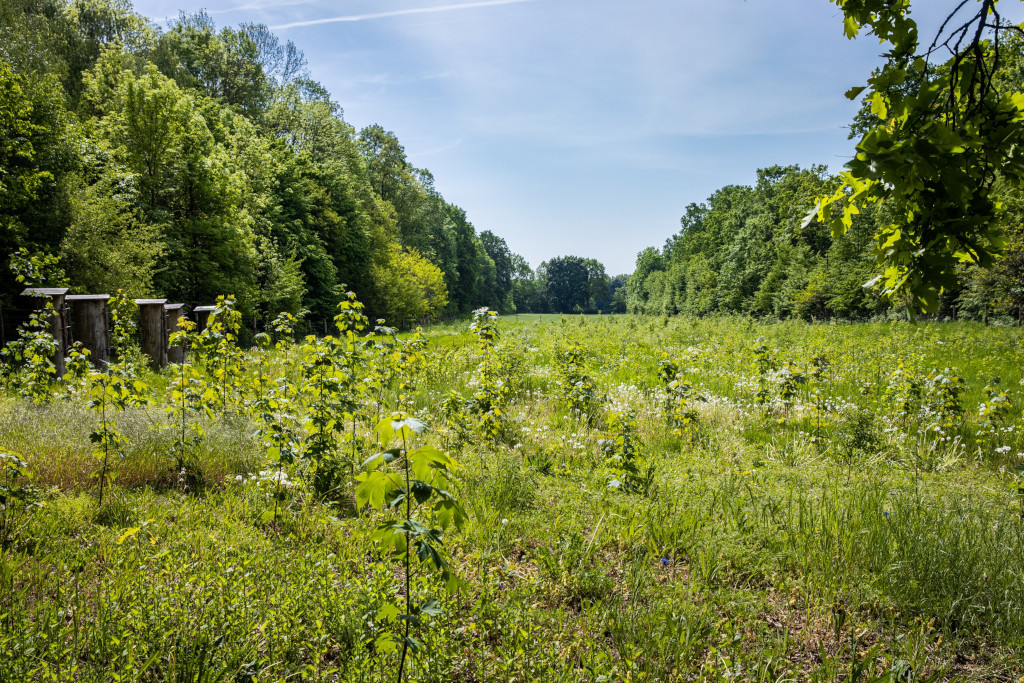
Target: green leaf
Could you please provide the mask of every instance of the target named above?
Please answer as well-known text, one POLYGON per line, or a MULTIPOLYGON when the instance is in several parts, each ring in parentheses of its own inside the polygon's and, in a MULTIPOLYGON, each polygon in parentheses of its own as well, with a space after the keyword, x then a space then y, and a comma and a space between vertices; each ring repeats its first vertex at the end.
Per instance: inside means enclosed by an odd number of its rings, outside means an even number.
POLYGON ((118 539, 117 544, 120 545, 124 543, 128 539, 136 535, 141 529, 141 527, 131 527, 122 534, 118 539))
POLYGON ((391 633, 387 632, 378 636, 374 643, 376 649, 383 653, 392 653, 398 650, 400 643, 391 633))
POLYGON ((393 462, 396 458, 400 456, 401 452, 401 448, 395 448, 373 455, 362 463, 363 469, 375 469, 380 467, 385 464, 393 462))
POLYGON ((380 443, 386 445, 390 443, 394 438, 395 430, 392 424, 392 420, 389 416, 379 421, 374 430, 380 443))
POLYGON ((356 491, 357 506, 361 508, 367 504, 376 509, 383 509, 384 501, 391 480, 383 473, 379 471, 371 471, 357 476, 357 480, 362 480, 356 491))
POLYGON ((411 614, 400 614, 399 619, 403 621, 408 621, 412 626, 417 628, 421 626, 421 621, 419 617, 415 615, 411 614))
POLYGON ((429 500, 433 491, 433 487, 420 480, 416 480, 412 482, 412 492, 415 499, 418 504, 422 504, 429 500))
POLYGON ((882 93, 876 91, 872 93, 869 99, 871 106, 871 113, 884 120, 888 117, 888 109, 885 97, 882 93))
POLYGON ((379 620, 389 622, 393 622, 398 617, 401 612, 400 608, 396 605, 392 603, 384 603, 378 611, 376 617, 379 620))
POLYGON ((428 426, 422 421, 416 418, 411 417, 407 417, 402 419, 392 421, 391 425, 394 430, 407 438, 408 432, 411 431, 419 435, 428 430, 428 426))
POLYGON ((845 97, 850 100, 855 100, 866 88, 866 86, 859 86, 850 89, 845 93, 845 97))

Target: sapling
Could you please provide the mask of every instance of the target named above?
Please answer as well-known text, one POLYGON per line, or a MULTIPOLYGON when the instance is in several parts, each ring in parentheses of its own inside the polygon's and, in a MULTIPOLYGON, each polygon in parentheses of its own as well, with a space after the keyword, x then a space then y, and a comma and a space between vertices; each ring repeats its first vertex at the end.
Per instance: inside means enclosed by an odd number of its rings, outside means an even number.
POLYGON ((573 342, 558 356, 558 365, 562 378, 562 392, 572 415, 575 419, 584 418, 588 421, 592 418, 597 397, 595 383, 586 371, 584 350, 580 342, 573 342))
POLYGON ((666 352, 658 365, 658 374, 666 392, 666 396, 664 409, 667 415, 671 433, 680 438, 691 440, 697 436, 700 428, 699 416, 694 403, 706 400, 688 380, 683 379, 679 364, 666 352))
POLYGON ((646 475, 641 471, 639 461, 642 456, 641 450, 642 444, 639 437, 635 411, 630 408, 609 411, 605 436, 598 442, 604 461, 608 488, 629 492, 642 492, 653 475, 653 469, 648 470, 646 475))
POLYGON ((496 347, 500 337, 500 332, 497 323, 497 313, 484 307, 473 312, 474 320, 469 329, 477 335, 477 355, 480 360, 473 378, 474 393, 468 404, 469 409, 476 414, 480 433, 485 440, 492 442, 496 441, 503 431, 505 420, 502 408, 508 396, 509 390, 504 380, 504 375, 500 357, 496 352, 496 347))
POLYGON ((906 427, 909 417, 917 411, 920 405, 923 383, 914 365, 902 359, 898 363, 897 367, 890 375, 884 396, 901 420, 902 426, 906 427))
POLYGON ((343 437, 349 441, 350 451, 350 473, 354 476, 357 463, 357 454, 360 440, 358 437, 357 422, 360 407, 365 404, 366 392, 366 384, 356 380, 363 367, 365 346, 369 342, 360 336, 369 324, 369 320, 364 314, 364 306, 357 298, 354 292, 348 291, 344 300, 337 305, 339 311, 334 320, 339 333, 340 351, 343 365, 349 379, 350 409, 344 413, 344 419, 350 426, 350 431, 343 437))
POLYGON ((759 338, 752 349, 755 359, 753 364, 754 368, 757 373, 757 384, 758 388, 755 397, 756 403, 760 405, 766 405, 770 396, 769 379, 769 375, 775 366, 774 360, 771 356, 770 351, 763 338, 759 338))
POLYGON ((222 296, 217 297, 215 306, 209 317, 206 328, 199 333, 194 346, 200 354, 210 376, 218 398, 220 411, 227 412, 230 408, 230 401, 237 388, 236 381, 241 371, 241 352, 237 344, 242 315, 236 310, 234 296, 222 296))
POLYGON ((985 399, 979 406, 978 412, 980 419, 978 438, 979 443, 984 443, 996 448, 1001 442, 1001 433, 1013 410, 1012 403, 1008 394, 1000 385, 1000 377, 992 377, 984 388, 985 399))
MULTIPOLYGON (((201 411, 212 417, 214 413, 213 407, 219 402, 216 393, 207 383, 186 354, 184 362, 171 366, 172 379, 169 386, 167 411, 174 423, 172 427, 176 431, 175 448, 175 471, 178 476, 179 486, 186 488, 191 484, 197 484, 201 477, 190 449, 205 435, 201 425, 189 419, 189 415, 201 411)), ((171 345, 187 349, 195 347, 195 322, 181 319, 178 330, 169 336, 171 345)))
POLYGON ((24 514, 33 507, 40 505, 40 491, 32 484, 33 476, 29 464, 20 453, 0 450, 0 551, 6 549, 15 538, 22 525, 24 514))
POLYGON ((98 506, 102 507, 105 486, 109 486, 113 479, 113 473, 110 467, 110 456, 116 453, 122 460, 126 455, 127 439, 120 433, 114 419, 115 414, 123 411, 129 406, 140 402, 138 389, 132 390, 123 375, 108 371, 94 371, 89 374, 89 382, 87 407, 100 413, 100 419, 96 427, 90 434, 94 456, 99 463, 99 470, 93 475, 99 479, 98 506))
POLYGON ((961 398, 964 388, 964 379, 953 369, 947 367, 941 372, 934 371, 928 376, 927 383, 929 408, 932 409, 937 418, 939 427, 943 429, 954 429, 958 427, 963 413, 961 398))
POLYGON ((821 434, 822 420, 826 404, 826 399, 819 385, 824 381, 828 381, 828 398, 831 399, 831 362, 824 353, 817 353, 811 359, 808 375, 808 391, 812 392, 814 401, 814 425, 815 429, 814 442, 819 448, 821 444, 821 434), (812 383, 816 386, 810 389, 812 383))
POLYGON ((339 435, 343 428, 345 413, 353 411, 352 376, 348 374, 342 346, 335 337, 318 338, 309 335, 301 349, 302 359, 301 371, 308 402, 308 412, 304 426, 308 434, 301 455, 306 460, 315 490, 322 495, 336 495, 340 484, 339 441, 339 435))
POLYGON ((41 311, 33 312, 25 323, 20 326, 18 338, 0 351, 6 380, 17 392, 20 396, 40 405, 51 398, 51 385, 56 375, 56 366, 53 359, 57 351, 58 345, 50 329, 51 321, 57 314, 51 302, 47 302, 41 311))
POLYGON ((424 616, 437 616, 442 612, 435 597, 414 604, 411 587, 413 572, 418 567, 440 578, 449 592, 456 590, 461 584, 440 551, 443 532, 453 524, 458 530, 464 525, 466 517, 462 507, 447 490, 449 474, 458 466, 454 460, 433 446, 423 445, 410 449, 410 441, 426 431, 427 425, 419 420, 397 413, 381 420, 375 429, 380 445, 392 447, 369 458, 364 464, 366 471, 356 477, 360 482, 356 493, 357 507, 369 506, 375 509, 389 509, 399 514, 398 520, 381 524, 372 536, 382 549, 390 550, 404 566, 404 583, 401 603, 394 601, 386 603, 377 616, 389 621, 396 618, 404 624, 400 638, 389 632, 382 633, 374 643, 380 650, 393 651, 401 645, 397 682, 403 681, 407 654, 422 649, 422 643, 411 635, 411 628, 421 628, 424 616))
POLYGON ((75 341, 69 349, 65 362, 65 373, 62 380, 69 396, 74 396, 81 388, 81 384, 86 380, 93 367, 90 361, 91 352, 80 341, 75 341))
POLYGON ((800 386, 806 383, 806 377, 801 369, 794 363, 788 360, 783 362, 773 374, 773 379, 777 386, 779 395, 785 409, 785 418, 780 423, 789 418, 792 407, 800 386))

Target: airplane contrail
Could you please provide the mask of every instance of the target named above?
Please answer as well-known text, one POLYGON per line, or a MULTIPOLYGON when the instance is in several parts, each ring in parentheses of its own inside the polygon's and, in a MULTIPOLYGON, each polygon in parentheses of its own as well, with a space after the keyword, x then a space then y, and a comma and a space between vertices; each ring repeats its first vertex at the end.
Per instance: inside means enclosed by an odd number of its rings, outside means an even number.
POLYGON ((357 15, 346 15, 294 22, 272 26, 269 29, 276 30, 332 23, 347 22, 354 22, 413 14, 442 12, 499 5, 516 4, 535 1, 533 0, 484 0, 476 2, 433 7, 415 8, 357 15))

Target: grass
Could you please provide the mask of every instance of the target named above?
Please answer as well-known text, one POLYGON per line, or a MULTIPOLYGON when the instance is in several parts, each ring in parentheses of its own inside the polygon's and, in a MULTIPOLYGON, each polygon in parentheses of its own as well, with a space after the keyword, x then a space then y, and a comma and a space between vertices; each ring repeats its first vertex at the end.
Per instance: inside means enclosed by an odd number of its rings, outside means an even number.
MULTIPOLYGON (((970 324, 769 325, 741 319, 695 321, 629 316, 501 319, 504 380, 511 390, 501 438, 492 443, 471 432, 463 442, 445 428, 437 406, 450 390, 472 395, 476 342, 463 326, 435 327, 414 400, 417 410, 463 465, 452 489, 471 517, 467 528, 446 538, 447 554, 466 587, 442 599, 443 613, 427 620, 409 675, 416 681, 783 680, 1018 680, 1024 673, 1024 518, 1016 486, 1021 456, 1021 331, 970 324), (636 413, 644 466, 655 466, 647 493, 609 491, 600 450, 608 412, 629 407, 636 413), (816 353, 829 359, 828 373, 797 387, 795 399, 758 405, 752 346, 762 337, 778 365, 790 360, 806 373, 816 353), (693 441, 670 434, 656 365, 667 351, 706 400, 696 404, 700 427, 693 441), (603 397, 583 415, 571 414, 562 395, 558 356, 574 340, 585 347, 585 370, 603 397), (963 378, 962 415, 948 423, 929 402, 927 376, 949 365, 963 378), (920 403, 904 417, 885 390, 899 361, 915 368, 924 386, 920 403), (1012 399, 1013 412, 989 435, 977 411, 994 374, 1012 399)), ((197 445, 205 486, 181 492, 172 473, 174 438, 163 407, 166 380, 150 378, 158 405, 126 411, 117 420, 129 443, 109 505, 96 506, 89 434, 96 416, 66 397, 38 407, 11 396, 0 404, 0 445, 25 456, 45 506, 4 511, 14 531, 0 558, 0 681, 47 680, 238 681, 247 680, 394 681, 397 655, 374 649, 374 637, 392 626, 380 613, 405 579, 401 569, 369 539, 383 515, 320 499, 305 486, 302 462, 289 468, 282 516, 266 521, 274 490, 254 417, 237 414, 201 418, 206 435, 197 445)), ((420 595, 439 593, 433 579, 417 574, 412 587, 420 595)), ((296 377, 283 358, 273 358, 274 373, 296 377)))

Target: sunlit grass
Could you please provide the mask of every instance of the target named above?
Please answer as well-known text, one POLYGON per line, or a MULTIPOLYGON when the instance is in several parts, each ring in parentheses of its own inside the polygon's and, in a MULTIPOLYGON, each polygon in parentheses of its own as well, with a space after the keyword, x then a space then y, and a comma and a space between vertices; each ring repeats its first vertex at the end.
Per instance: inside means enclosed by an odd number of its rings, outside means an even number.
MULTIPOLYGON (((857 668, 866 680, 1017 679, 1024 642, 1024 525, 1015 477, 1020 460, 1021 332, 973 325, 764 325, 748 321, 552 316, 501 322, 509 396, 502 436, 492 443, 474 436, 452 449, 462 467, 451 488, 471 516, 468 528, 445 539, 455 570, 468 584, 421 633, 426 649, 414 658, 411 680, 847 680, 857 668), (926 409, 899 420, 883 389, 897 361, 909 359, 924 373, 954 364, 965 382, 961 423, 938 434, 926 409), (598 440, 606 437, 605 414, 616 405, 635 410, 643 462, 656 472, 647 495, 608 490, 598 440), (829 376, 799 388, 793 404, 758 404, 751 346, 762 337, 775 358, 805 367, 817 352, 831 360, 829 376), (700 427, 692 441, 670 434, 656 364, 667 350, 706 400, 695 404, 700 427), (571 340, 585 347, 584 369, 603 397, 583 415, 569 411, 557 360, 571 340), (999 374, 1015 405, 998 442, 978 440, 978 405, 993 374, 999 374), (813 413, 815 387, 828 398, 823 413, 813 413)), ((394 680, 389 657, 367 646, 381 603, 393 595, 402 576, 369 538, 381 516, 320 500, 302 483, 305 463, 292 466, 282 515, 267 524, 269 466, 250 420, 237 416, 196 417, 207 434, 196 446, 204 476, 202 489, 182 491, 173 471, 175 436, 167 430, 163 382, 154 382, 156 406, 128 410, 117 420, 131 447, 117 468, 111 503, 98 510, 93 494, 95 465, 88 436, 96 415, 63 398, 41 407, 8 398, 0 406, 0 443, 26 457, 47 503, 18 517, 18 536, 0 555, 0 680, 105 680, 112 670, 140 680, 188 680, 202 669, 214 680, 275 680, 304 675, 316 680, 394 680)), ((436 429, 434 444, 446 438, 437 406, 452 389, 469 397, 477 359, 472 337, 452 325, 436 331, 414 406, 436 429)), ((275 372, 296 374, 274 355, 275 372)), ((425 576, 416 590, 436 593, 425 576)))

